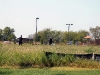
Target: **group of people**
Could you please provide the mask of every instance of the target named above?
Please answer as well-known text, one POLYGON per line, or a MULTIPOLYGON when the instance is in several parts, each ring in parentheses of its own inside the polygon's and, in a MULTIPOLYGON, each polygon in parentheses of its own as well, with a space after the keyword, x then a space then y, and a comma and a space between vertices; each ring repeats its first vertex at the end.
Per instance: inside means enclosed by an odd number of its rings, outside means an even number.
MULTIPOLYGON (((19 38, 19 45, 22 45, 23 44, 22 39, 23 41, 22 34, 19 38)), ((53 44, 52 43, 52 38, 50 37, 49 41, 49 45, 53 44)))

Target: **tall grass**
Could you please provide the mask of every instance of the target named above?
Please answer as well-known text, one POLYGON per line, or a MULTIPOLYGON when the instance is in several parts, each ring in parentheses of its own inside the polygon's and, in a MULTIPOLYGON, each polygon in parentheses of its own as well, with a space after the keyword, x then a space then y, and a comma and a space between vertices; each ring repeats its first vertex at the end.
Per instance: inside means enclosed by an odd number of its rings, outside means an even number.
POLYGON ((52 54, 47 57, 48 61, 47 59, 48 63, 47 61, 47 66, 51 66, 49 67, 56 66, 66 66, 73 62, 74 62, 75 58, 74 55, 68 55, 62 56, 64 55, 58 55, 55 53, 52 54))
POLYGON ((39 51, 25 50, 12 50, 2 49, 4 50, 0 50, 0 63, 1 67, 3 65, 10 65, 14 66, 15 65, 23 67, 25 66, 25 67, 29 66, 40 65, 38 66, 42 65, 42 61, 43 63, 46 57, 44 53, 45 52, 39 51))
POLYGON ((74 67, 72 66, 79 67, 85 67, 96 68, 100 68, 100 63, 96 62, 97 61, 85 60, 76 60, 73 55, 75 53, 88 53, 92 51, 95 53, 100 53, 100 48, 97 46, 75 46, 59 45, 54 46, 44 45, 32 45, 24 44, 23 46, 13 45, 15 44, 6 45, 0 44, 0 66, 13 66, 28 67, 45 67, 60 66, 70 66, 74 67), (55 52, 64 53, 70 53, 68 54, 72 53, 72 55, 68 55, 62 56, 62 55, 60 56, 55 53, 55 52), (54 52, 54 54, 50 55, 47 57, 45 54, 46 51, 50 52, 54 52))

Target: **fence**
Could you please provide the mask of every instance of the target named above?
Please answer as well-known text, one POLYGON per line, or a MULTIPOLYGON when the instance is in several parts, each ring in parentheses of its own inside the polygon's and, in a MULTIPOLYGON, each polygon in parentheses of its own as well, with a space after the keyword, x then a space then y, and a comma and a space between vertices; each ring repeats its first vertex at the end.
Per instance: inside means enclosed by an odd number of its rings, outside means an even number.
MULTIPOLYGON (((71 54, 59 53, 55 53, 59 56, 72 55, 74 55, 76 59, 78 58, 82 59, 80 58, 85 59, 90 59, 98 61, 100 61, 100 54, 93 54, 95 53, 87 54, 71 54)), ((46 56, 48 57, 50 55, 55 54, 51 52, 45 52, 46 56)))

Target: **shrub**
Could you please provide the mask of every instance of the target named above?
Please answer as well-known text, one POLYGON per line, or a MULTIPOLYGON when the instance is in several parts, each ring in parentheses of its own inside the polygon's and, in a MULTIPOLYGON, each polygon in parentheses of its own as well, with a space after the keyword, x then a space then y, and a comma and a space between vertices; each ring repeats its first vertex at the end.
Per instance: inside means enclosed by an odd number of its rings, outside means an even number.
POLYGON ((47 60, 48 60, 48 65, 46 65, 52 67, 55 66, 61 66, 68 65, 70 63, 74 62, 75 58, 74 55, 59 55, 55 53, 54 53, 50 55, 49 56, 47 60))

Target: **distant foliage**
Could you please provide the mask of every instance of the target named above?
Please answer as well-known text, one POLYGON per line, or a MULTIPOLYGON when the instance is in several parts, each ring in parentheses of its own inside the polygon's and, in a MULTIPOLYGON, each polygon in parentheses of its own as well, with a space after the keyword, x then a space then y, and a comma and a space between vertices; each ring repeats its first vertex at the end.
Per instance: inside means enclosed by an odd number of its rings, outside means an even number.
MULTIPOLYGON (((65 43, 70 40, 71 41, 81 41, 82 42, 84 37, 88 34, 89 34, 89 32, 84 30, 81 30, 77 32, 70 31, 69 34, 67 31, 63 32, 63 31, 52 30, 49 28, 43 30, 38 32, 37 38, 38 42, 41 42, 41 44, 46 43, 44 44, 48 43, 50 37, 52 37, 53 43, 58 43, 65 42, 65 43)), ((35 41, 35 33, 33 38, 34 38, 35 41)))
POLYGON ((1 40, 8 41, 8 40, 11 41, 13 39, 17 38, 16 37, 14 33, 15 32, 13 28, 7 27, 6 27, 2 30, 1 28, 0 31, 0 40, 3 41, 1 40))
POLYGON ((90 32, 93 36, 94 39, 100 39, 100 26, 96 26, 95 28, 90 27, 90 32))
MULTIPOLYGON (((47 29, 45 29, 41 31, 38 32, 38 36, 37 36, 39 43, 40 41, 42 45, 44 43, 47 44, 50 38, 51 37, 54 43, 58 43, 62 41, 63 39, 63 32, 49 29, 48 27, 47 29)), ((35 40, 35 37, 34 38, 35 40)))

